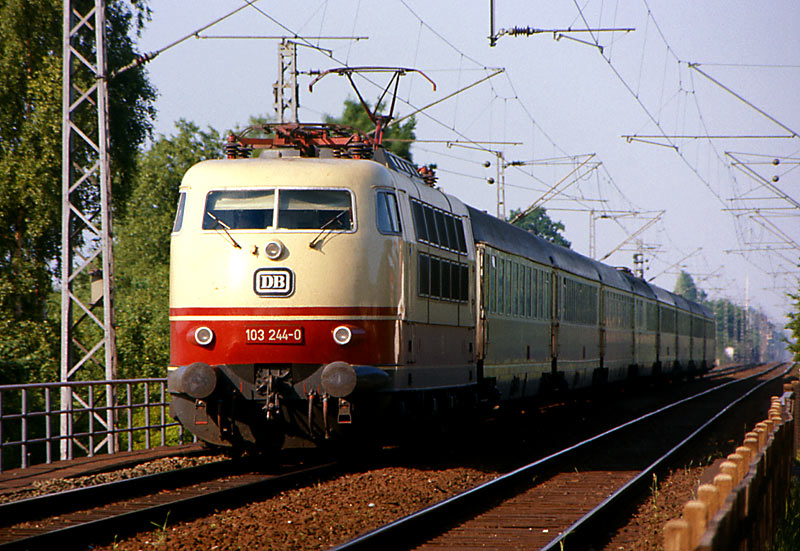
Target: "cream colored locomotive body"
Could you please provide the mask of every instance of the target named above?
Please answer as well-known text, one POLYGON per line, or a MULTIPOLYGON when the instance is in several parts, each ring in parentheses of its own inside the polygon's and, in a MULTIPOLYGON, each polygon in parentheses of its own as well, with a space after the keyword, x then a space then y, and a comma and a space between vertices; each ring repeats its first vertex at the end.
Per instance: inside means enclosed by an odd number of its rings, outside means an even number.
MULTIPOLYGON (((297 431, 306 438, 334 430, 340 405, 346 421, 356 415, 345 398, 325 388, 321 371, 327 366, 347 364, 385 392, 474 386, 477 380, 472 342, 474 331, 474 252, 465 205, 416 179, 370 160, 290 158, 205 161, 188 170, 182 184, 180 210, 172 238, 170 284, 171 366, 173 395, 185 394, 193 379, 174 372, 194 364, 205 364, 214 370, 212 388, 224 377, 238 401, 270 404, 279 401, 272 412, 286 419, 301 414, 285 411, 293 398, 304 411, 314 400, 326 412, 312 412, 297 431), (416 240, 412 223, 412 200, 434 212, 448 226, 443 232, 458 228, 461 246, 438 246, 416 240), (448 297, 421 295, 416 285, 422 257, 451 271, 448 297), (287 289, 269 290, 269 284, 289 278, 287 289), (337 342, 337 330, 347 337, 337 342)), ((252 442, 261 439, 229 406, 195 396, 196 400, 173 400, 174 414, 203 438, 222 445, 226 440, 252 442), (224 417, 232 419, 228 427, 218 427, 224 417)))

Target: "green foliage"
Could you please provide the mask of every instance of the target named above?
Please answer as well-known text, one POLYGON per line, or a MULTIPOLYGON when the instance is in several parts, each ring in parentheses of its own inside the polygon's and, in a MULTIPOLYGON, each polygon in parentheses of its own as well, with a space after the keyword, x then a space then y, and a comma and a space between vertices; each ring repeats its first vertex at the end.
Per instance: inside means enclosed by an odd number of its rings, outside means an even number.
POLYGON ((694 302, 701 302, 707 300, 707 294, 702 290, 698 289, 691 275, 682 269, 675 283, 674 293, 694 302))
POLYGON ((117 343, 120 377, 163 376, 168 360, 169 344, 168 300, 169 290, 169 256, 170 238, 178 197, 178 189, 184 173, 193 165, 202 160, 221 157, 222 138, 213 128, 202 132, 195 124, 181 120, 176 123, 177 134, 169 137, 160 136, 148 151, 141 154, 136 184, 124 215, 118 219, 115 249, 116 275, 117 343))
MULTIPOLYGON (((58 334, 49 318, 57 317, 59 310, 47 309, 53 281, 60 273, 61 209, 62 43, 63 3, 59 0, 0 0, 0 217, 4 222, 0 230, 0 328, 4 328, 0 341, 4 372, 14 374, 14 382, 24 382, 54 371, 53 366, 58 360, 58 334)), ((110 146, 114 208, 121 211, 129 194, 137 150, 150 131, 155 93, 142 69, 134 69, 109 82, 110 146)), ((121 0, 109 0, 106 6, 109 70, 128 64, 137 54, 130 36, 131 30, 139 30, 148 13, 144 0, 128 3, 121 0)), ((96 126, 96 114, 87 110, 74 113, 80 125, 88 130, 96 126)), ((88 145, 75 142, 74 157, 80 163, 89 157, 88 145)), ((86 204, 97 199, 92 194, 75 191, 73 201, 86 204)), ((83 73, 77 88, 89 89, 92 77, 83 73)), ((79 37, 82 51, 88 52, 91 42, 90 35, 79 37)), ((85 14, 93 4, 86 0, 79 10, 85 14)), ((88 26, 81 32, 94 33, 88 26)))
MULTIPOLYGON (((147 408, 143 407, 135 408, 130 422, 132 429, 132 433, 126 433, 129 421, 127 410, 122 413, 116 424, 120 430, 119 441, 119 449, 127 450, 130 442, 131 449, 138 450, 147 449, 147 435, 149 431, 150 447, 161 446, 176 446, 191 440, 191 434, 179 425, 171 426, 164 430, 164 440, 162 441, 161 429, 157 428, 145 429, 144 427, 160 424, 161 406, 151 406, 147 408)), ((167 424, 177 422, 167 414, 164 419, 167 424)), ((151 395, 151 400, 156 401, 157 397, 151 395)), ((169 401, 169 395, 166 400, 169 401)))
MULTIPOLYGON (((561 233, 565 228, 564 224, 560 221, 553 221, 546 213, 546 208, 538 207, 513 224, 514 225, 555 244, 570 248, 572 244, 561 233)), ((511 220, 522 211, 513 208, 507 220, 511 220)))
POLYGON ((33 321, 29 320, 15 320, 1 319, 0 325, 0 384, 14 384, 30 381, 52 381, 58 379, 59 359, 59 326, 54 322, 50 320, 33 321))
MULTIPOLYGON (((785 343, 781 333, 763 312, 752 308, 746 309, 727 299, 706 300, 704 303, 714 312, 716 320, 716 356, 723 364, 731 361, 738 362, 757 362, 778 359, 783 356, 785 343), (726 349, 733 352, 732 357, 726 355, 726 349)), ((698 291, 704 296, 704 292, 698 291)))
MULTIPOLYGON (((416 137, 414 131, 416 124, 416 117, 412 117, 402 124, 396 124, 386 127, 383 134, 384 146, 393 153, 412 162, 410 150, 411 145, 416 137)), ((375 129, 375 125, 371 120, 360 102, 348 98, 344 103, 344 108, 341 117, 325 116, 325 122, 346 125, 368 133, 375 129)), ((383 108, 383 104, 379 104, 377 110, 379 114, 383 108)))
MULTIPOLYGON (((790 321, 787 323, 786 327, 791 333, 793 341, 789 342, 787 348, 793 355, 795 362, 800 361, 800 290, 795 294, 789 294, 789 296, 793 302, 794 311, 787 315, 790 321)), ((800 503, 797 504, 800 508, 800 503)))
MULTIPOLYGON (((793 477, 791 483, 789 501, 786 506, 786 513, 783 519, 778 525, 772 549, 775 551, 795 551, 800 548, 800 483, 797 477, 793 477)), ((794 466, 794 470, 800 467, 800 463, 795 459, 794 466)))

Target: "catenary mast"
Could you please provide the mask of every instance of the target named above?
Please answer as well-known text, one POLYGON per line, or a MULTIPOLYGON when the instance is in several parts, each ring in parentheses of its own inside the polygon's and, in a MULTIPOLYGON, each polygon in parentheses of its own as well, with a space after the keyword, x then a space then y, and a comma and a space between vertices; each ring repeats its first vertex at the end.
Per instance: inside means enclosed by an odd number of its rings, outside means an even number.
MULTIPOLYGON (((111 193, 108 150, 108 80, 105 45, 105 0, 96 0, 92 3, 64 0, 63 24, 62 213, 61 298, 61 348, 60 381, 64 383, 82 378, 79 374, 93 364, 103 368, 105 379, 110 381, 116 377, 116 352, 113 301, 113 270, 111 212, 111 193), (90 292, 81 291, 85 282, 89 282, 90 292)), ((74 406, 89 407, 87 400, 73 392, 70 387, 64 386, 61 391, 61 458, 71 458, 73 445, 83 446, 72 438, 72 417, 68 413, 74 406)), ((110 384, 106 386, 104 414, 92 413, 93 420, 105 426, 108 432, 103 440, 92 445, 89 455, 105 446, 112 453, 116 447, 112 434, 113 422, 113 389, 110 384)))

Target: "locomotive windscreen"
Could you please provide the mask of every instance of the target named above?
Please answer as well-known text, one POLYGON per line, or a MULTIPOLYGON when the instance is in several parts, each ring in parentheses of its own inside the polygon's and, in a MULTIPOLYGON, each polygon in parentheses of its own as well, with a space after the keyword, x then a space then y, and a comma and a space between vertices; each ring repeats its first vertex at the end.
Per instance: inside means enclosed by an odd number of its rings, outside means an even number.
POLYGON ((272 228, 317 230, 321 229, 340 230, 351 230, 353 223, 351 194, 347 190, 290 189, 266 190, 226 190, 212 191, 207 195, 203 229, 214 229, 221 225, 228 229, 267 229, 272 228), (279 208, 275 213, 276 195, 279 208))
POLYGON ((277 228, 296 229, 317 229, 350 230, 352 226, 351 197, 349 192, 342 190, 279 190, 279 206, 277 228))
POLYGON ((275 190, 224 190, 220 191, 213 191, 208 194, 206 201, 205 215, 203 219, 203 229, 213 229, 222 223, 229 229, 265 229, 273 225, 274 200, 275 190))

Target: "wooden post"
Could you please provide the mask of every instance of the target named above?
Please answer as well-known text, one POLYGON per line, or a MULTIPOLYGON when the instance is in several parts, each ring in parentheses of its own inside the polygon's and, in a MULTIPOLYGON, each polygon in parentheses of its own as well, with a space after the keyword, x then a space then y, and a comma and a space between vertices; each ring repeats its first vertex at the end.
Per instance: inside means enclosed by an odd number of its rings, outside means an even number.
POLYGON ((683 517, 689 524, 689 549, 695 549, 706 529, 707 523, 708 512, 706 504, 698 500, 691 500, 684 505, 683 512, 683 517))
POLYGON ((767 426, 763 423, 758 423, 754 432, 756 431, 759 445, 759 451, 763 448, 767 440, 768 433, 767 432, 767 426))
POLYGON ((744 477, 747 472, 745 461, 743 456, 737 453, 732 453, 727 456, 726 461, 734 463, 737 467, 737 483, 741 481, 744 477))
POLYGON ((721 506, 720 491, 718 487, 712 484, 703 484, 698 487, 697 494, 698 500, 706 504, 708 512, 708 517, 709 523, 721 506))
POLYGON ((689 523, 681 519, 674 519, 667 522, 664 527, 664 551, 691 551, 689 545, 689 523))
POLYGON ((720 495, 720 503, 724 503, 727 497, 730 493, 733 487, 733 479, 730 475, 726 474, 717 474, 713 480, 713 484, 719 489, 720 495))
POLYGON ((735 453, 742 456, 744 460, 745 466, 746 464, 746 469, 745 473, 749 472, 750 465, 753 460, 753 454, 751 449, 745 446, 740 446, 735 449, 735 453))
POLYGON ((732 487, 735 487, 740 482, 739 473, 739 468, 737 464, 731 461, 725 461, 720 464, 719 470, 722 474, 726 474, 730 476, 732 480, 732 487))
POLYGON ((757 437, 752 437, 750 438, 746 438, 743 442, 743 446, 751 450, 751 458, 752 456, 751 463, 755 460, 755 456, 759 453, 758 441, 757 437))

